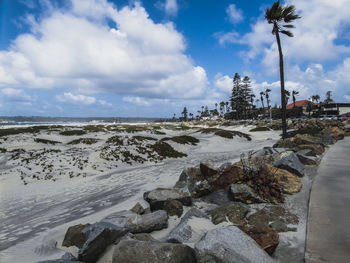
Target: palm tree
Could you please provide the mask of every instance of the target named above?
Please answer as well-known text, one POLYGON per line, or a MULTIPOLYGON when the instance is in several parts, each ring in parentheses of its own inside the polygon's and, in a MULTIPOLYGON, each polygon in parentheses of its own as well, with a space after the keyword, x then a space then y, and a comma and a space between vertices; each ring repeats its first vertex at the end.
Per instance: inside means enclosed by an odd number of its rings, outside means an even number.
POLYGON ((217 112, 217 109, 218 103, 215 103, 215 106, 217 112))
POLYGON ((288 24, 301 17, 295 13, 295 5, 289 5, 283 6, 280 4, 280 0, 279 1, 274 2, 271 8, 267 9, 265 13, 265 17, 269 24, 272 24, 273 26, 272 34, 276 36, 277 45, 278 45, 279 56, 280 76, 281 89, 282 123, 282 138, 286 138, 287 136, 286 110, 286 106, 284 84, 284 74, 283 55, 281 45, 280 37, 279 33, 285 34, 289 37, 293 37, 293 33, 283 28, 294 28, 294 25, 288 24), (287 24, 281 25, 282 22, 287 24))
POLYGON ((226 108, 226 112, 228 112, 228 110, 229 102, 225 102, 226 108))
POLYGON ((290 97, 290 91, 286 90, 284 91, 285 97, 284 95, 285 99, 285 105, 289 104, 288 103, 288 101, 290 97))
POLYGON ((293 104, 294 104, 293 108, 297 107, 296 106, 296 97, 294 96, 296 96, 300 93, 297 91, 293 90, 292 92, 293 104))
POLYGON ((270 103, 269 98, 269 92, 271 92, 271 90, 270 89, 266 89, 265 91, 265 95, 268 107, 268 110, 270 108, 269 101, 270 103))
POLYGON ((264 97, 263 96, 265 95, 264 92, 260 92, 260 98, 262 105, 263 110, 264 108, 264 97))
POLYGON ((311 99, 312 97, 312 101, 314 101, 318 102, 320 99, 320 97, 317 93, 316 95, 312 95, 311 99))

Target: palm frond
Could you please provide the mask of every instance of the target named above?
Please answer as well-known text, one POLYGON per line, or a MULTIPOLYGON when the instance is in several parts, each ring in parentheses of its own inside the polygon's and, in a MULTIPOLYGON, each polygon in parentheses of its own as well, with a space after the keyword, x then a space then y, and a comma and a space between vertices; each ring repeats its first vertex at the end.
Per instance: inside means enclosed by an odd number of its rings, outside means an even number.
POLYGON ((295 28, 295 26, 290 24, 286 25, 283 25, 283 27, 288 28, 295 28))
POLYGON ((292 13, 294 14, 289 14, 283 18, 283 19, 285 23, 289 23, 297 19, 301 18, 302 17, 297 14, 292 13))
POLYGON ((287 35, 289 37, 293 37, 294 36, 292 32, 285 30, 283 30, 279 31, 283 34, 287 35))

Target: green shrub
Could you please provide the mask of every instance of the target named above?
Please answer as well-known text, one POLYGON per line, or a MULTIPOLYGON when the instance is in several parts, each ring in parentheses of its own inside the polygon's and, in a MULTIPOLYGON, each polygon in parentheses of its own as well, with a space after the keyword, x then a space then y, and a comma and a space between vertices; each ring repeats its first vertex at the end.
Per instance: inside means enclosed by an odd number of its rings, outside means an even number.
POLYGON ((200 142, 197 138, 190 136, 184 135, 182 136, 168 137, 162 139, 162 141, 165 141, 170 140, 180 144, 189 144, 196 145, 200 142))
POLYGON ((237 136, 245 138, 249 141, 251 141, 251 138, 248 134, 237 131, 232 131, 215 128, 203 128, 205 129, 200 129, 199 132, 206 134, 210 133, 214 133, 216 135, 224 138, 233 139, 235 135, 236 136, 237 136))
POLYGON ((257 127, 250 130, 250 132, 258 132, 265 131, 269 131, 271 130, 267 127, 261 126, 263 127, 257 127))
POLYGON ((60 135, 69 136, 82 135, 86 134, 86 131, 82 130, 65 130, 67 131, 63 131, 59 133, 60 135))
POLYGON ((78 144, 85 144, 90 145, 98 142, 100 140, 93 138, 80 138, 75 140, 74 140, 68 143, 69 144, 73 145, 78 144))
POLYGON ((157 139, 152 137, 142 136, 133 136, 133 138, 139 141, 157 141, 157 139))
POLYGON ((51 144, 55 145, 56 144, 60 144, 61 142, 44 139, 36 138, 33 140, 38 143, 51 144))
POLYGON ((179 158, 186 157, 187 155, 181 152, 176 151, 176 150, 167 143, 162 141, 160 141, 151 146, 151 147, 158 155, 164 158, 179 158))

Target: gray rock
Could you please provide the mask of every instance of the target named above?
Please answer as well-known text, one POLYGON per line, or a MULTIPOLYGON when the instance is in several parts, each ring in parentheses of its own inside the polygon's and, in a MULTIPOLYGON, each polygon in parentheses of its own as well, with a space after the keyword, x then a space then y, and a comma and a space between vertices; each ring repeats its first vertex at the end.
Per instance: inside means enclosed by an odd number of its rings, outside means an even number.
POLYGON ((230 194, 231 194, 234 201, 243 202, 241 203, 249 204, 256 203, 260 203, 264 202, 254 191, 252 188, 245 184, 232 184, 230 188, 230 194))
POLYGON ((269 155, 274 155, 278 154, 287 150, 288 149, 282 148, 265 147, 264 148, 257 151, 252 154, 252 157, 263 157, 269 155))
POLYGON ((273 164, 276 167, 287 170, 292 173, 293 173, 301 177, 304 175, 304 165, 302 164, 297 156, 294 152, 291 151, 281 152, 278 158, 273 164))
POLYGON ((138 214, 144 214, 145 212, 145 208, 138 202, 134 207, 129 210, 132 212, 138 214))
POLYGON ((126 229, 112 224, 107 222, 98 222, 92 225, 91 225, 83 230, 83 234, 87 239, 83 246, 78 253, 78 260, 83 262, 90 263, 96 262, 102 253, 104 252, 107 247, 113 243, 119 238, 123 236, 127 233, 126 229))
POLYGON ((223 170, 228 167, 232 166, 232 163, 228 162, 224 163, 219 167, 219 170, 223 170))
POLYGON ((175 216, 175 215, 179 217, 180 218, 183 212, 183 206, 181 202, 176 200, 172 200, 170 201, 166 201, 163 208, 167 213, 170 216, 175 216))
POLYGON ((102 220, 103 222, 107 222, 112 224, 118 227, 126 229, 129 233, 149 233, 154 231, 163 229, 168 227, 168 216, 166 212, 162 210, 159 210, 149 214, 145 214, 141 215, 134 213, 128 210, 124 210, 109 215, 102 220))
POLYGON ((262 263, 267 263, 274 262, 270 256, 265 251, 261 249, 255 241, 248 236, 236 226, 227 226, 208 231, 206 235, 197 243, 195 245, 196 254, 198 263, 253 263, 257 262, 262 263))
POLYGON ((195 263, 196 259, 194 250, 188 246, 180 244, 167 243, 153 242, 149 241, 145 242, 144 241, 128 240, 124 240, 115 245, 113 256, 112 263, 119 263, 123 262, 134 263, 165 263, 163 262, 172 263, 195 263))
POLYGON ((48 260, 36 262, 39 263, 86 263, 81 261, 67 260, 60 259, 57 259, 53 260, 48 260))
POLYGON ((190 194, 182 191, 178 189, 157 188, 157 189, 147 192, 144 193, 144 198, 150 205, 151 211, 159 210, 163 209, 165 202, 169 201, 174 200, 180 201, 183 205, 188 206, 192 205, 192 200, 190 194))
POLYGON ((71 261, 75 261, 77 260, 75 256, 72 254, 68 252, 67 252, 60 258, 63 260, 71 261))
POLYGON ((314 157, 316 156, 312 150, 310 149, 305 149, 297 151, 297 154, 300 154, 306 156, 314 156, 314 157))
POLYGON ((191 219, 196 218, 201 218, 200 220, 204 222, 207 221, 206 223, 210 225, 211 223, 210 219, 209 219, 208 215, 207 215, 198 209, 194 208, 191 208, 185 215, 181 220, 179 224, 170 232, 167 238, 166 237, 167 242, 176 243, 194 243, 198 241, 206 232, 207 231, 203 229, 194 228, 193 225, 196 222, 191 222, 191 219))
POLYGON ((305 165, 317 165, 316 158, 314 157, 308 156, 301 154, 297 153, 297 155, 301 163, 305 165))
POLYGON ((230 222, 236 225, 238 225, 243 226, 247 224, 246 217, 246 216, 250 210, 248 206, 242 203, 238 202, 232 202, 223 205, 214 209, 209 212, 212 218, 212 221, 215 225, 220 223, 229 221, 230 222))

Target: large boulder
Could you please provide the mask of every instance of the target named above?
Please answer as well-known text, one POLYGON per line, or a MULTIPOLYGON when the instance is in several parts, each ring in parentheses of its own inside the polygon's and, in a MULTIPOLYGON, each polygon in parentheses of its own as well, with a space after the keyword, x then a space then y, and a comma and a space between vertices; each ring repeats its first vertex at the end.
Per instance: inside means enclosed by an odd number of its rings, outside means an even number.
POLYGON ((229 191, 231 195, 233 200, 237 202, 241 202, 247 204, 257 203, 261 203, 264 202, 254 191, 252 188, 245 184, 232 184, 229 191))
POLYGON ((148 241, 126 240, 122 240, 115 246, 113 254, 112 263, 120 263, 124 262, 133 263, 162 263, 166 262, 171 263, 196 263, 196 258, 194 250, 188 246, 180 244, 168 243, 164 243, 148 241))
POLYGON ((125 228, 119 227, 107 222, 98 222, 92 225, 91 225, 83 230, 83 235, 85 236, 86 240, 83 246, 78 253, 78 260, 88 263, 93 263, 97 261, 100 256, 105 250, 107 247, 126 234, 127 232, 125 228))
POLYGON ((214 228, 214 226, 207 215, 199 210, 195 208, 191 208, 184 216, 181 220, 179 224, 170 232, 167 238, 167 241, 173 243, 194 243, 198 241, 210 228, 214 228))
POLYGON ((273 166, 267 164, 259 171, 267 176, 268 176, 276 178, 277 181, 281 188, 283 193, 290 194, 296 193, 300 191, 302 187, 302 183, 299 177, 294 174, 293 174, 286 170, 277 168, 273 166))
POLYGON ((253 239, 254 239, 256 243, 270 255, 272 255, 277 247, 279 243, 279 238, 277 230, 265 228, 249 227, 240 227, 240 229, 248 235, 253 239))
POLYGON ((301 177, 302 176, 304 175, 304 166, 299 160, 299 159, 295 153, 291 151, 281 152, 278 158, 273 164, 275 166, 279 168, 284 169, 301 177))
POLYGON ((345 134, 343 129, 342 129, 338 127, 330 127, 332 128, 327 128, 322 131, 322 134, 329 134, 332 138, 336 140, 340 140, 344 139, 345 134))
POLYGON ((209 212, 212 218, 212 222, 216 225, 220 223, 229 221, 230 222, 236 225, 243 226, 247 224, 247 222, 245 218, 249 211, 250 211, 248 206, 242 203, 236 202, 232 202, 223 205, 214 209, 209 212))
POLYGON ((325 150, 323 146, 322 145, 314 144, 301 144, 303 145, 299 145, 296 149, 298 151, 307 149, 312 151, 312 153, 314 156, 319 155, 321 155, 325 150))
POLYGON ((64 239, 62 243, 62 246, 68 247, 73 246, 77 246, 75 247, 81 248, 84 244, 86 240, 85 237, 82 232, 86 227, 90 226, 90 224, 84 224, 86 225, 80 224, 77 225, 69 227, 65 235, 64 239))
POLYGON ((135 206, 130 209, 131 212, 138 214, 140 214, 140 215, 145 213, 145 208, 138 202, 135 206))
POLYGON ((219 190, 214 192, 213 192, 208 195, 201 197, 201 201, 202 200, 207 203, 219 205, 223 205, 223 204, 231 202, 233 200, 228 190, 219 190))
POLYGON ((164 208, 164 205, 167 201, 176 200, 180 202, 184 205, 186 206, 190 206, 192 204, 192 200, 190 194, 186 192, 184 192, 178 189, 157 188, 157 189, 150 191, 144 193, 144 198, 150 205, 151 211, 160 210, 164 208))
POLYGON ((126 230, 131 233, 149 233, 154 231, 163 229, 168 227, 168 216, 166 212, 162 210, 159 210, 152 213, 140 215, 132 212, 128 210, 124 210, 109 215, 102 220, 103 222, 107 222, 117 226, 126 230))
POLYGON ((206 235, 201 240, 195 244, 195 248, 197 257, 197 262, 200 263, 216 262, 225 263, 253 263, 257 262, 262 263, 269 263, 273 261, 269 255, 265 251, 261 249, 255 241, 248 236, 236 226, 226 226, 208 231, 206 235))
POLYGON ((270 206, 259 210, 248 217, 249 225, 262 229, 267 228, 272 228, 279 232, 284 232, 292 230, 288 226, 288 224, 298 224, 299 220, 296 215, 289 212, 282 207, 278 206, 270 206), (282 228, 282 223, 284 225, 282 228))
POLYGON ((201 168, 189 168, 184 170, 181 174, 178 181, 175 185, 175 188, 185 191, 189 192, 191 196, 196 198, 200 197, 205 196, 213 192, 223 189, 228 190, 231 184, 242 180, 243 176, 243 172, 242 168, 235 165, 227 165, 221 169, 217 169, 212 165, 208 165, 212 162, 201 163, 201 168))
POLYGON ((301 163, 303 163, 305 165, 317 165, 317 162, 315 157, 307 156, 303 154, 301 154, 298 152, 296 153, 301 163))

